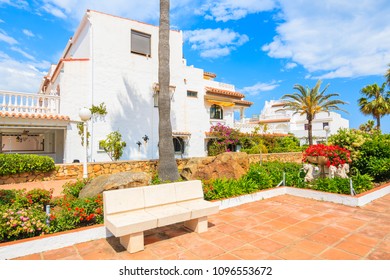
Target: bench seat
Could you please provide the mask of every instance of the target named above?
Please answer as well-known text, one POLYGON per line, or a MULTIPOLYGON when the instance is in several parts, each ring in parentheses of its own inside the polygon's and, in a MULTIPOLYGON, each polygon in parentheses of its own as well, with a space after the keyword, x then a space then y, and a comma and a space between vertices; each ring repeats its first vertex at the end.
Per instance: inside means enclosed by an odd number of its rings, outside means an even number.
POLYGON ((178 182, 166 184, 108 191, 103 192, 104 218, 104 223, 107 229, 115 236, 120 238, 120 243, 131 253, 139 251, 144 249, 144 240, 143 231, 181 222, 188 228, 199 233, 204 232, 208 230, 208 225, 207 216, 218 213, 219 207, 217 203, 204 200, 202 184, 198 179, 192 181, 178 182))
POLYGON ((157 217, 149 213, 144 210, 135 210, 135 211, 120 213, 113 215, 108 216, 105 220, 105 225, 114 235, 114 236, 118 237, 150 229, 156 228, 158 223, 157 217))
POLYGON ((216 213, 219 211, 219 207, 217 204, 206 201, 205 200, 197 199, 198 200, 181 202, 177 203, 178 206, 185 208, 191 211, 191 219, 199 218, 204 216, 208 216, 216 213))
POLYGON ((181 207, 175 204, 171 204, 173 205, 167 205, 157 206, 150 208, 145 209, 146 212, 157 218, 157 227, 160 227, 168 225, 173 224, 187 220, 189 220, 191 216, 191 212, 189 209, 181 207))

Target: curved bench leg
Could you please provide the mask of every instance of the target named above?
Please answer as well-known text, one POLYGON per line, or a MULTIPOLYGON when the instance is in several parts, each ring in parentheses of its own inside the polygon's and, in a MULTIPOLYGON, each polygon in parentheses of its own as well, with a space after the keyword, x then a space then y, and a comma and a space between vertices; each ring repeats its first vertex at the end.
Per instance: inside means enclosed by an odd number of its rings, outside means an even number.
POLYGON ((206 232, 208 229, 208 220, 206 215, 205 217, 201 217, 196 219, 194 219, 187 221, 184 222, 184 226, 198 233, 206 232))
POLYGON ((120 242, 121 244, 128 252, 133 253, 144 250, 144 233, 142 232, 137 232, 139 233, 134 233, 129 235, 123 236, 120 237, 120 242))

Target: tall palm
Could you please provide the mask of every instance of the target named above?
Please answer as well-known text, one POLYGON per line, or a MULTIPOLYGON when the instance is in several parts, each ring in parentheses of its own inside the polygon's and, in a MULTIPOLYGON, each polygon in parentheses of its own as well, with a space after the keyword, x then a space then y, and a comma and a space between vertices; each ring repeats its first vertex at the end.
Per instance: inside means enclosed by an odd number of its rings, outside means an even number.
POLYGON ((341 100, 331 100, 332 97, 339 96, 337 93, 325 94, 325 92, 329 86, 328 84, 320 93, 320 88, 322 81, 318 80, 314 88, 304 87, 298 84, 294 86, 294 90, 298 90, 298 92, 291 94, 287 94, 282 97, 284 105, 283 108, 278 110, 292 110, 294 114, 298 113, 301 115, 305 115, 308 123, 308 135, 309 145, 313 145, 312 128, 312 122, 317 114, 321 112, 327 112, 339 110, 344 111, 338 107, 339 104, 348 104, 341 100))
POLYGON ((170 24, 169 20, 170 0, 160 0, 160 16, 159 39, 158 53, 159 55, 159 67, 158 71, 159 87, 158 103, 159 119, 159 155, 158 174, 160 179, 164 181, 176 181, 179 177, 177 163, 174 154, 174 150, 172 134, 172 128, 170 115, 171 109, 171 103, 169 91, 170 75, 170 49, 169 40, 170 24))
POLYGON ((368 85, 361 90, 361 93, 366 97, 361 97, 358 101, 359 107, 360 105, 360 110, 363 114, 368 115, 372 115, 376 120, 377 125, 376 128, 380 130, 380 121, 381 117, 387 114, 390 114, 390 93, 385 91, 386 85, 385 81, 380 88, 377 84, 368 85))
POLYGON ((386 80, 386 82, 388 85, 389 87, 390 85, 390 64, 388 64, 389 68, 386 72, 385 76, 386 80))

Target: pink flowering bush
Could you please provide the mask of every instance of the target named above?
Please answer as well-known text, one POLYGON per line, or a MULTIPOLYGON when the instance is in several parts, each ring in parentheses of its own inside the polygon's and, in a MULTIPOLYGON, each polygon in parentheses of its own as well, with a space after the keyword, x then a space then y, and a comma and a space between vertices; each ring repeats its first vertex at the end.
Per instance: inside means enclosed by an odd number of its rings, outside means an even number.
POLYGON ((208 150, 210 156, 218 155, 218 154, 226 152, 234 151, 234 146, 238 143, 239 139, 239 131, 219 123, 217 125, 211 126, 209 136, 212 138, 209 143, 208 150))
POLYGON ((24 238, 31 237, 44 234, 49 232, 49 228, 46 222, 46 215, 44 211, 42 211, 42 206, 34 205, 24 209, 14 209, 17 207, 12 207, 8 209, 3 209, 3 211, 0 211, 0 241, 8 240, 12 240, 24 238))
POLYGON ((322 144, 316 144, 318 145, 313 145, 308 147, 305 151, 303 155, 303 162, 310 162, 308 157, 314 157, 323 156, 327 158, 328 160, 326 164, 328 167, 332 165, 338 167, 336 166, 342 165, 346 163, 350 163, 351 161, 350 151, 344 148, 342 148, 336 145, 329 145, 329 146, 322 144))

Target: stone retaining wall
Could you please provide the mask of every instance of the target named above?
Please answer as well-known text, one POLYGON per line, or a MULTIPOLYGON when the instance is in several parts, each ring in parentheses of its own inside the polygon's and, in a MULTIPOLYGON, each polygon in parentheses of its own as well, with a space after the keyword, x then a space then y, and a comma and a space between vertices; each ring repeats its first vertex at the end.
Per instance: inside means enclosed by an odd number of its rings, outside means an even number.
MULTIPOLYGON (((6 176, 0 176, 0 185, 7 184, 21 183, 39 181, 61 180, 70 179, 82 179, 83 169, 83 163, 79 163, 75 164, 56 164, 56 170, 48 173, 25 173, 6 176)), ((153 173, 157 171, 158 160, 145 160, 141 161, 127 161, 105 162, 100 162, 88 163, 88 171, 89 179, 104 174, 110 174, 127 171, 144 172, 153 173)), ((294 162, 300 163, 302 158, 302 152, 297 152, 295 153, 281 153, 248 155, 250 163, 254 163, 262 161, 271 161, 294 162)), ((178 159, 177 161, 179 170, 183 168, 190 159, 178 159)))

